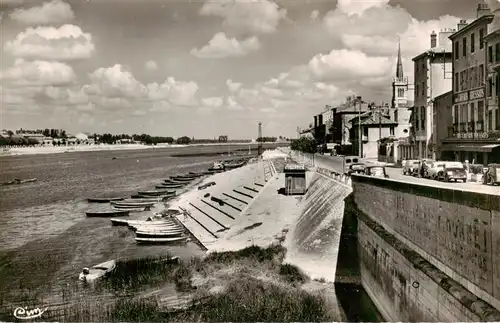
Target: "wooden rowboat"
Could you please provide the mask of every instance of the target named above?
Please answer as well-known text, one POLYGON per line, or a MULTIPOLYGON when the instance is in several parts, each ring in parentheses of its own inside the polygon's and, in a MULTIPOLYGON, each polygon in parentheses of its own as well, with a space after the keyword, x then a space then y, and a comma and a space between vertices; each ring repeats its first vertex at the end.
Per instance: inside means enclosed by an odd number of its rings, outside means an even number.
POLYGON ((120 207, 139 208, 151 207, 157 202, 112 202, 111 205, 116 207, 120 207))
POLYGON ((162 190, 153 190, 151 191, 139 191, 138 194, 142 195, 151 196, 155 196, 166 195, 164 196, 171 195, 175 195, 176 193, 176 191, 162 190))
POLYGON ((96 282, 95 281, 105 277, 111 273, 116 267, 116 260, 111 260, 94 266, 90 268, 84 268, 79 276, 79 280, 88 283, 96 282))
POLYGON ((129 215, 129 211, 121 210, 112 210, 110 211, 102 211, 90 212, 86 212, 87 217, 108 217, 123 216, 127 216, 129 215))
POLYGON ((184 242, 186 241, 186 237, 182 237, 162 238, 142 238, 136 237, 135 240, 137 244, 164 244, 180 242, 184 242))
POLYGON ((155 188, 158 189, 174 189, 181 188, 185 185, 179 184, 158 184, 160 185, 155 185, 155 188))
POLYGON ((88 202, 95 203, 108 203, 114 201, 120 201, 125 199, 125 197, 108 197, 110 198, 102 197, 99 197, 95 198, 87 198, 88 202))
POLYGON ((169 238, 177 237, 181 237, 185 234, 184 233, 183 231, 172 231, 168 232, 168 231, 163 232, 153 231, 136 231, 136 237, 141 238, 166 238, 171 237, 169 238))

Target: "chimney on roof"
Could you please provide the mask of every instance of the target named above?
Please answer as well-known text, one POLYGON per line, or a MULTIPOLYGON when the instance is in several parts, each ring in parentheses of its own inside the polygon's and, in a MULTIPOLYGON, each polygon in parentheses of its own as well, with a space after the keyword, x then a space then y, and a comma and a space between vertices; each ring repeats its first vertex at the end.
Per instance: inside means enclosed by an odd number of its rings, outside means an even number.
POLYGON ((430 36, 430 47, 432 48, 436 48, 437 46, 437 33, 436 35, 435 31, 432 31, 431 35, 430 36))
POLYGON ((457 30, 459 31, 465 27, 467 26, 467 21, 465 20, 460 20, 460 21, 457 26, 457 30))
POLYGON ((490 15, 492 14, 490 9, 488 5, 484 3, 479 3, 477 7, 477 17, 475 18, 479 18, 486 15, 490 15))

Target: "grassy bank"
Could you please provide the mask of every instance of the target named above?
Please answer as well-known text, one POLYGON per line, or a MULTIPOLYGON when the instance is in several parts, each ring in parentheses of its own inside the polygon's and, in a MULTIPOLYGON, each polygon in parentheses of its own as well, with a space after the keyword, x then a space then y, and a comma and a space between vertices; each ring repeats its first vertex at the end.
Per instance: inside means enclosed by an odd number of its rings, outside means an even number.
MULTIPOLYGON (((282 263, 286 250, 280 246, 273 246, 265 249, 253 246, 236 252, 213 253, 202 259, 193 259, 186 263, 169 263, 157 258, 149 258, 118 263, 115 273, 82 298, 79 290, 80 299, 58 308, 49 308, 43 320, 83 321, 253 321, 331 321, 335 319, 322 295, 305 292, 300 286, 309 280, 294 266, 282 263), (183 308, 177 307, 166 298, 174 294, 186 300, 183 308)), ((0 320, 12 320, 12 317, 0 317, 0 320)), ((66 299, 74 299, 73 295, 67 295, 66 299)))

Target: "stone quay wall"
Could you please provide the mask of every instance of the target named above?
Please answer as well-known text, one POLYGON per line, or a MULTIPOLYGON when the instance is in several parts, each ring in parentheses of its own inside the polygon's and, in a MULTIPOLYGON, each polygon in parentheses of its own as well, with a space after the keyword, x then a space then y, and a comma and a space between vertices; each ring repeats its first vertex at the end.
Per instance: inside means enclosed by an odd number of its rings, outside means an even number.
POLYGON ((345 212, 355 212, 358 218, 358 251, 362 284, 365 289, 386 319, 393 321, 500 321, 500 196, 469 192, 394 181, 371 177, 352 175, 353 194, 346 200, 345 212))

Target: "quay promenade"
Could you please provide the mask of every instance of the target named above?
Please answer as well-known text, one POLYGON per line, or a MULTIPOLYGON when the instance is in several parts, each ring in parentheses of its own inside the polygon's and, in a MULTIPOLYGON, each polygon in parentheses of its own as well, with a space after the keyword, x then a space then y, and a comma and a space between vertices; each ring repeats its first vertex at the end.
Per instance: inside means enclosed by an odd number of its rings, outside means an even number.
MULTIPOLYGON (((393 167, 390 166, 385 168, 390 179, 393 180, 407 183, 411 183, 435 187, 442 188, 455 189, 467 191, 485 193, 489 194, 500 195, 500 186, 495 186, 483 185, 482 183, 469 181, 465 183, 445 182, 403 175, 401 168, 393 167)), ((343 167, 341 159, 335 156, 316 154, 314 156, 297 152, 293 152, 293 156, 299 161, 311 167, 317 168, 330 171, 341 174, 343 167)), ((361 159, 361 162, 368 164, 378 164, 374 161, 361 159)), ((287 149, 280 148, 284 151, 287 149)))

